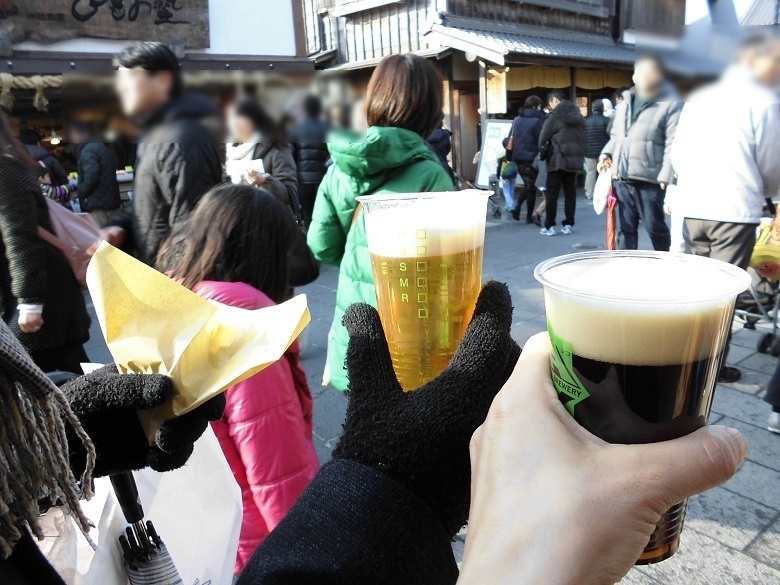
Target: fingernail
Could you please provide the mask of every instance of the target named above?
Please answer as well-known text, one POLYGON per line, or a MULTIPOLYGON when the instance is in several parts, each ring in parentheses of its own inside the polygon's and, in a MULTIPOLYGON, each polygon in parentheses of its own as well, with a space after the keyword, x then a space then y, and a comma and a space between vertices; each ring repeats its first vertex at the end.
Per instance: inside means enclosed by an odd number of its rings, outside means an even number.
POLYGON ((742 436, 742 433, 738 430, 734 428, 730 427, 725 427, 726 432, 732 437, 735 438, 742 436))
POLYGON ((746 441, 742 433, 738 430, 732 427, 726 426, 722 427, 733 441, 733 447, 739 460, 741 461, 745 458, 747 451, 747 446, 746 441))

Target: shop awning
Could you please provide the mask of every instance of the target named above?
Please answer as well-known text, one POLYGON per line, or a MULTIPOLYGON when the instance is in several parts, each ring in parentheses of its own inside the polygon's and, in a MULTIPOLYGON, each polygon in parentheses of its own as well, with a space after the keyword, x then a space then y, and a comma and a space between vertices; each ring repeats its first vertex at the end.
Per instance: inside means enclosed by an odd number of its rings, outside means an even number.
POLYGON ((459 19, 459 23, 448 17, 446 24, 434 23, 426 34, 434 41, 443 46, 463 51, 499 65, 504 65, 512 55, 551 59, 562 59, 574 61, 632 64, 636 58, 633 47, 615 44, 609 37, 558 30, 518 25, 501 25, 468 19, 459 19))

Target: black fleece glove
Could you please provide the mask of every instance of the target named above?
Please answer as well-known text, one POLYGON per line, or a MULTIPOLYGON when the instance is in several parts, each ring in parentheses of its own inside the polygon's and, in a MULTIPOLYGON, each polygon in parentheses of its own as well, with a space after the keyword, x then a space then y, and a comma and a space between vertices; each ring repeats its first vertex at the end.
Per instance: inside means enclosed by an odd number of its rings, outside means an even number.
MULTIPOLYGON (((137 416, 137 411, 157 407, 166 402, 173 394, 173 385, 169 377, 163 375, 117 374, 116 366, 110 365, 84 376, 79 377, 62 385, 62 390, 95 445, 97 458, 94 476, 98 477, 120 472, 148 467, 161 472, 177 469, 186 463, 193 450, 193 444, 204 432, 210 420, 217 420, 222 416, 225 406, 224 394, 219 395, 193 411, 162 425, 155 435, 155 444, 150 447, 137 416)), ((77 450, 81 442, 70 440, 72 447, 71 459, 75 466, 83 465, 84 453, 77 450)))
POLYGON ((455 534, 466 523, 470 502, 470 469, 469 446, 472 433, 484 422, 492 400, 510 376, 521 351, 510 335, 512 312, 511 298, 506 285, 489 281, 481 291, 471 323, 448 368, 438 377, 419 389, 405 394, 396 378, 378 312, 367 304, 357 304, 349 307, 342 321, 350 335, 346 359, 350 382, 350 398, 343 435, 333 453, 333 457, 348 459, 371 466, 400 482, 422 499, 434 512, 450 536, 455 534))

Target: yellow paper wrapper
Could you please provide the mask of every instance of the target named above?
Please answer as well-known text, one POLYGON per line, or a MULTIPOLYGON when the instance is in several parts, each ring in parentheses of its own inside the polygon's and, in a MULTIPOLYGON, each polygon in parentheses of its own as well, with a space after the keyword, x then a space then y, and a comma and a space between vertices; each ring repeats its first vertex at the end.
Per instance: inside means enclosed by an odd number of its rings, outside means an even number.
POLYGON ((106 343, 121 373, 157 373, 171 376, 175 394, 168 403, 155 409, 140 412, 139 417, 151 444, 155 433, 163 422, 191 411, 229 387, 253 375, 279 360, 310 320, 305 294, 279 305, 259 310, 245 310, 206 300, 159 272, 104 242, 92 258, 87 275, 87 282, 106 343))

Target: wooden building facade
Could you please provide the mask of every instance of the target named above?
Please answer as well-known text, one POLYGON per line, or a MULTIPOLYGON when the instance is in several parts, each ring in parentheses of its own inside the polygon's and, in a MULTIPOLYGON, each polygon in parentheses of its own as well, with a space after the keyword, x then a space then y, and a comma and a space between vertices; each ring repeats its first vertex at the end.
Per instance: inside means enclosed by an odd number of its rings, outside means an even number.
POLYGON ((445 125, 453 131, 453 167, 466 178, 473 178, 477 169, 472 161, 478 147, 477 129, 485 117, 512 117, 528 95, 535 94, 543 98, 550 89, 564 89, 586 112, 593 100, 611 96, 617 88, 629 84, 635 54, 633 45, 624 44, 624 33, 661 23, 668 27, 684 23, 684 0, 480 0, 302 0, 306 47, 310 59, 321 69, 354 71, 352 79, 364 84, 376 64, 388 54, 412 52, 433 60, 441 70, 445 83, 445 125), (503 88, 506 97, 492 95, 503 88))

